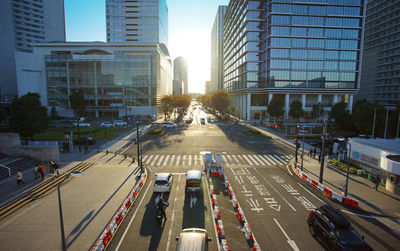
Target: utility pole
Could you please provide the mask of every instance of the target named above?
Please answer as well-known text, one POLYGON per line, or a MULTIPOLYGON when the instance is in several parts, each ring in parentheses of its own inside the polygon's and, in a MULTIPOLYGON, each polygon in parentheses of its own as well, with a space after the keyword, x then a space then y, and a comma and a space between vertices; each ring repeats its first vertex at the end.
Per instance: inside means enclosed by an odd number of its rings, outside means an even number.
POLYGON ((375 130, 376 116, 376 108, 374 108, 374 114, 373 125, 372 134, 372 138, 376 138, 374 137, 375 135, 375 130))
POLYGON ((140 136, 139 127, 139 123, 138 120, 136 124, 137 126, 137 139, 136 137, 137 145, 137 155, 138 165, 139 165, 141 169, 141 173, 143 173, 143 168, 140 157, 140 136))
POLYGON ((320 160, 321 160, 320 164, 320 169, 319 182, 322 183, 323 183, 323 175, 325 152, 325 145, 327 130, 327 119, 324 119, 323 126, 323 135, 321 136, 322 142, 321 152, 321 156, 320 160))

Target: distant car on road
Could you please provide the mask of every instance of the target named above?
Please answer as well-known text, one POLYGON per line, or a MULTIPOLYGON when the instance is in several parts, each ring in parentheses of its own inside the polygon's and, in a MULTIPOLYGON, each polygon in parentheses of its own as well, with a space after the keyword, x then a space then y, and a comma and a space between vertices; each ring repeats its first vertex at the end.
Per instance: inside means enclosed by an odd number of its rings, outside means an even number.
POLYGON ((331 206, 327 205, 323 205, 315 210, 314 212, 309 212, 307 222, 309 226, 309 230, 312 236, 319 240, 328 250, 373 250, 369 245, 365 243, 364 238, 360 236, 358 232, 352 227, 350 222, 337 210, 331 206))
POLYGON ((115 127, 120 126, 127 126, 127 122, 120 120, 116 120, 115 119, 114 124, 115 127))
MULTIPOLYGON (((79 127, 89 127, 92 125, 90 123, 86 122, 79 122, 79 127)), ((76 122, 73 122, 73 126, 78 126, 78 122, 74 121, 76 122)))
POLYGON ((186 124, 191 124, 193 120, 194 119, 190 118, 186 120, 186 124))
POLYGON ((210 117, 208 117, 207 120, 208 123, 212 123, 212 118, 210 117))
POLYGON ((201 124, 204 125, 205 125, 205 118, 201 118, 200 121, 201 119, 201 124))
POLYGON ((170 121, 164 121, 162 125, 163 127, 172 128, 176 127, 178 126, 174 123, 170 121))
POLYGON ((176 237, 177 243, 176 251, 184 251, 188 250, 195 251, 207 251, 208 249, 208 244, 211 240, 211 238, 207 236, 207 232, 205 229, 195 228, 185 228, 187 229, 183 229, 179 237, 176 237))
POLYGON ((102 122, 101 125, 103 127, 112 127, 115 125, 113 123, 109 122, 102 122))
POLYGON ((153 192, 159 192, 161 193, 166 192, 170 192, 172 187, 173 179, 173 178, 172 174, 168 173, 157 173, 156 176, 153 188, 153 192))

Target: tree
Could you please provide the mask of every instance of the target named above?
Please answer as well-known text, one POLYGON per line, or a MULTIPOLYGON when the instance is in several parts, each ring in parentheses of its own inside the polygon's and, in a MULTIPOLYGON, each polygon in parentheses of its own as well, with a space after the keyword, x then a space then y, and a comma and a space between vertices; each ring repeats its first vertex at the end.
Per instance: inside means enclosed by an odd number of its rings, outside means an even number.
POLYGON ((267 111, 270 116, 277 118, 283 116, 284 112, 284 102, 283 97, 275 95, 274 95, 272 99, 268 105, 267 111))
POLYGON ((330 117, 334 119, 337 125, 338 126, 342 129, 345 129, 350 130, 354 129, 353 120, 352 122, 351 116, 348 110, 347 109, 347 104, 343 102, 339 102, 341 103, 336 103, 332 108, 330 113, 330 117))
POLYGON ((74 112, 74 113, 78 120, 79 121, 81 117, 83 117, 84 114, 86 110, 86 100, 85 100, 83 92, 79 91, 76 91, 72 93, 69 98, 70 100, 71 107, 74 112))
POLYGON ((161 100, 160 110, 164 113, 165 117, 165 120, 168 117, 171 112, 172 114, 172 112, 174 108, 174 101, 172 96, 170 95, 166 96, 164 96, 161 100))
POLYGON ((290 104, 289 116, 295 119, 298 119, 304 115, 304 111, 302 107, 302 103, 300 101, 296 100, 290 104))
POLYGON ((228 108, 230 104, 230 100, 229 95, 226 91, 222 90, 214 92, 211 96, 211 104, 217 111, 223 115, 228 111, 228 108))
POLYGON ((317 103, 312 106, 312 109, 311 116, 313 120, 316 120, 323 115, 323 107, 321 103, 317 103))
POLYGON ((27 144, 28 136, 32 139, 35 134, 43 132, 47 130, 49 122, 49 118, 46 107, 42 106, 40 99, 40 95, 37 93, 29 93, 13 101, 11 106, 10 113, 10 128, 11 128, 20 134, 20 136, 24 138, 27 144))
POLYGON ((51 118, 54 119, 57 117, 57 111, 54 105, 51 109, 50 114, 51 118))

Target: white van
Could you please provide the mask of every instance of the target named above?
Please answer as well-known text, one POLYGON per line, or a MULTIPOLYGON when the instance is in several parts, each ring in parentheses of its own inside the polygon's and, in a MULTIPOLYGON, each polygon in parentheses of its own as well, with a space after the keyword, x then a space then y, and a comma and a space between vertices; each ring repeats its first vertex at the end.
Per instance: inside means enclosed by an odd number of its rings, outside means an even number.
POLYGON ((189 228, 182 230, 182 231, 179 237, 176 237, 177 242, 178 240, 176 251, 207 251, 208 249, 208 242, 212 240, 210 239, 212 238, 208 237, 207 232, 205 229, 197 228, 189 228))
POLYGON ((192 195, 201 196, 202 194, 202 189, 201 185, 202 181, 202 174, 200 170, 189 170, 187 173, 185 189, 186 195, 192 195))

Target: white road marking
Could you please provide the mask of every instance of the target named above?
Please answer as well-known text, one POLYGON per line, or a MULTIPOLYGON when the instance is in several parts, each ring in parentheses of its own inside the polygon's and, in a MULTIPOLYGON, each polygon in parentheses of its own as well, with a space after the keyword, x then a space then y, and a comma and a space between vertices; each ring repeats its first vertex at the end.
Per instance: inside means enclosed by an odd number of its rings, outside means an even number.
POLYGON ((197 201, 197 197, 192 195, 190 199, 190 208, 193 208, 193 205, 194 207, 197 201))
POLYGON ((227 160, 224 154, 223 156, 222 154, 222 158, 225 163, 228 164, 227 160))
MULTIPOLYGON (((174 200, 174 205, 172 209, 171 226, 170 230, 169 231, 167 243, 166 250, 169 250, 170 241, 172 232, 172 227, 174 224, 173 225, 175 213, 175 207, 177 199, 178 192, 179 188, 179 186, 177 186, 176 192, 174 200)), ((178 180, 178 184, 179 184, 180 178, 181 177, 179 174, 178 180)))
POLYGON ((318 200, 323 203, 326 204, 323 200, 320 199, 315 195, 303 186, 302 186, 298 181, 297 184, 310 194, 318 200))
POLYGON ((148 164, 146 165, 150 164, 151 159, 155 156, 152 155, 151 154, 145 163, 148 164))
POLYGON ((276 159, 277 157, 278 160, 282 160, 280 161, 286 164, 287 162, 287 161, 283 159, 279 156, 278 155, 274 155, 276 159))
POLYGON ((181 155, 178 155, 177 158, 176 166, 180 165, 179 164, 180 158, 181 160, 181 155))
POLYGON ((293 176, 292 172, 290 170, 288 165, 286 165, 287 169, 291 176, 292 175, 293 176))
POLYGON ((374 216, 368 215, 364 215, 355 213, 342 209, 341 210, 342 212, 353 215, 366 218, 377 218, 374 216))
POLYGON ((200 161, 202 167, 204 164, 203 158, 200 154, 200 161))
POLYGON ((192 164, 192 155, 189 155, 189 161, 188 165, 191 166, 192 164))
POLYGON ((297 246, 293 240, 291 240, 284 230, 276 219, 275 217, 274 219, 275 223, 276 223, 285 236, 289 245, 291 246, 293 250, 298 251, 299 251, 298 247, 297 246))
POLYGON ((171 163, 170 165, 172 166, 174 162, 175 158, 175 155, 172 155, 171 160, 170 164, 171 163))
POLYGON ((129 230, 132 223, 135 218, 136 215, 144 199, 145 198, 148 191, 151 186, 149 185, 146 190, 143 196, 140 201, 138 206, 130 221, 121 238, 119 243, 118 244, 116 248, 116 251, 118 251, 128 231, 129 230))
POLYGON ((248 156, 255 165, 259 165, 259 163, 254 159, 252 155, 248 155, 248 156))
POLYGON ((155 155, 153 161, 152 160, 151 166, 154 166, 159 156, 160 155, 155 155))
POLYGON ((287 163, 282 162, 278 159, 272 155, 270 155, 270 158, 274 160, 278 165, 283 165, 287 163))
POLYGON ((266 158, 261 155, 260 156, 259 155, 260 159, 264 160, 265 163, 267 163, 267 165, 272 165, 266 158))
POLYGON ((183 155, 182 161, 182 165, 185 165, 186 155, 183 155))
POLYGON ((157 164, 158 167, 161 163, 165 155, 161 155, 157 164))
POLYGON ((259 173, 260 177, 262 177, 263 178, 265 182, 267 182, 272 189, 292 208, 292 210, 296 212, 296 209, 285 199, 273 185, 263 176, 262 175, 256 168, 252 168, 258 173, 259 173))
POLYGON ((228 161, 232 161, 232 159, 230 155, 226 155, 226 157, 230 160, 228 161))
POLYGON ((142 160, 142 162, 145 162, 146 160, 149 156, 147 155, 145 155, 142 160))
POLYGON ((163 166, 166 166, 168 163, 168 161, 170 157, 170 155, 166 155, 165 162, 164 160, 163 166))
POLYGON ((261 164, 259 165, 266 165, 264 161, 257 155, 252 156, 261 164))
POLYGON ((266 155, 263 155, 263 157, 267 159, 269 161, 274 165, 276 165, 277 164, 274 159, 273 159, 266 155))
POLYGON ((253 163, 244 155, 241 156, 247 161, 249 165, 253 165, 253 163))
POLYGON ((240 163, 237 157, 235 156, 237 155, 232 155, 232 156, 235 160, 237 163, 238 165, 240 163))

